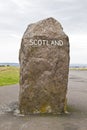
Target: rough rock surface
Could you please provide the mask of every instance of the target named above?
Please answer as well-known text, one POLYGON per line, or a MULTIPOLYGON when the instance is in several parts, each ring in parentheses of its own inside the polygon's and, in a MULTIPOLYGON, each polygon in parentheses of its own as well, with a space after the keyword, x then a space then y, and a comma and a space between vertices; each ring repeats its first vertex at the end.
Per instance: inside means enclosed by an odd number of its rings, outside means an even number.
POLYGON ((33 24, 30 24, 24 34, 22 39, 19 57, 20 63, 20 89, 19 102, 19 106, 20 112, 24 114, 35 113, 49 113, 56 114, 64 112, 65 103, 66 99, 67 87, 68 80, 69 62, 69 41, 68 37, 63 31, 63 29, 61 25, 58 21, 53 18, 48 18, 46 19, 33 24), (58 45, 56 43, 61 40, 62 42, 62 46, 60 41, 58 45))

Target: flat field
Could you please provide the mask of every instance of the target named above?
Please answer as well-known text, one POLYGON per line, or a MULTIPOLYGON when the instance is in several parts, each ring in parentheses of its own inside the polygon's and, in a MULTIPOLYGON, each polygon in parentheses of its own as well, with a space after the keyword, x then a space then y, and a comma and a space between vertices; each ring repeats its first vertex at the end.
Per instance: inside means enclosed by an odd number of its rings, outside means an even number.
POLYGON ((17 84, 19 81, 19 68, 17 67, 13 67, 10 66, 6 67, 0 67, 0 86, 10 85, 13 84, 17 84))

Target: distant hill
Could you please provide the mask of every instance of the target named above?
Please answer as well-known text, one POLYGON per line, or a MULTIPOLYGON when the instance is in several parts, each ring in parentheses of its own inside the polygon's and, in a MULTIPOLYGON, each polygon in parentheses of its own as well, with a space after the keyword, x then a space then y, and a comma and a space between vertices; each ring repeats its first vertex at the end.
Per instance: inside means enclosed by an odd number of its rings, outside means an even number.
POLYGON ((87 64, 70 64, 70 68, 87 68, 87 64))
MULTIPOLYGON (((87 68, 87 64, 70 64, 70 68, 87 68)), ((19 67, 20 66, 19 63, 0 63, 0 66, 15 66, 19 67)))
POLYGON ((0 66, 17 66, 18 68, 19 64, 20 63, 0 63, 0 66))

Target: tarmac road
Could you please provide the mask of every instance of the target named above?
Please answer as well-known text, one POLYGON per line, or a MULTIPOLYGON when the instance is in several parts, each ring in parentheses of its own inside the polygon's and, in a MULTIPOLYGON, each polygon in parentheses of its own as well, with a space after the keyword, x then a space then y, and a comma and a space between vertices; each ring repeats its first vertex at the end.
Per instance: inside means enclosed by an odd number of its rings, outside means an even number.
POLYGON ((16 108, 16 102, 18 101, 19 85, 15 85, 3 87, 0 87, 0 130, 87 130, 87 71, 76 71, 72 70, 74 71, 70 71, 69 77, 69 81, 67 97, 68 100, 69 112, 68 114, 58 115, 33 115, 23 116, 16 113, 16 114, 11 112, 11 108, 12 110, 16 108), (12 105, 9 105, 10 104, 12 105))

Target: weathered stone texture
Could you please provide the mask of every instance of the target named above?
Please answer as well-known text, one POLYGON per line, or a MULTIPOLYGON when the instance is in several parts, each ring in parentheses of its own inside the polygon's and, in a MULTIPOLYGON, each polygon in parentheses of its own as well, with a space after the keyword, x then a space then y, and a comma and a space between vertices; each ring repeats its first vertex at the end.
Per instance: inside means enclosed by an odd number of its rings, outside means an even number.
POLYGON ((19 56, 20 64, 20 85, 19 106, 20 112, 25 114, 34 113, 50 113, 57 114, 63 112, 64 112, 64 108, 65 104, 67 89, 68 78, 69 64, 69 41, 68 37, 63 31, 63 29, 60 23, 56 20, 52 18, 48 18, 39 22, 29 25, 23 36, 21 44, 20 52, 19 56), (47 40, 49 45, 29 45, 31 44, 31 40, 47 40), (54 41, 60 40, 64 41, 62 46, 56 45, 52 45, 50 44, 52 40, 54 41))

